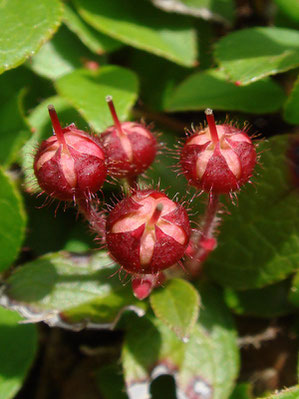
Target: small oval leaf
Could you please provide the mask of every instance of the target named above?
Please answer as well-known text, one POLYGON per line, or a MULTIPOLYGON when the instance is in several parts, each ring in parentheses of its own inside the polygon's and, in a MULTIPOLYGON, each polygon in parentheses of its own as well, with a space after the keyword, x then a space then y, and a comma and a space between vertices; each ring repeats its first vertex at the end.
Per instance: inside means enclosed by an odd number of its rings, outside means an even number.
POLYGON ((87 24, 80 17, 71 7, 66 4, 64 6, 64 22, 71 31, 75 33, 82 42, 92 51, 97 54, 101 54, 113 51, 117 49, 123 45, 121 43, 97 31, 87 24))
POLYGON ((77 109, 93 128, 97 131, 101 131, 113 123, 111 115, 105 99, 106 95, 112 95, 118 115, 119 119, 123 120, 127 118, 130 109, 136 100, 137 96, 138 84, 136 75, 127 69, 115 66, 103 66, 99 71, 77 70, 59 79, 55 85, 59 94, 63 97, 76 109, 77 109))
POLYGON ((163 374, 170 374, 175 378, 177 396, 183 398, 204 399, 227 399, 232 391, 238 371, 239 360, 235 327, 230 313, 223 302, 221 292, 213 286, 208 284, 199 284, 199 290, 203 304, 199 318, 193 329, 188 341, 184 342, 159 319, 150 315, 142 318, 130 317, 127 321, 127 332, 123 346, 122 359, 127 392, 130 399, 139 399, 141 392, 145 395, 141 398, 148 397, 151 381, 163 374))
POLYGON ((283 72, 298 67, 299 63, 299 33, 295 30, 273 27, 255 27, 253 28, 239 30, 232 33, 219 40, 215 48, 215 56, 220 65, 228 75, 233 82, 246 85, 267 76, 283 72))
POLYGON ((13 399, 21 387, 35 356, 37 348, 37 332, 35 326, 30 325, 18 324, 22 319, 17 313, 0 307, 0 351, 1 355, 0 370, 0 395, 1 399, 13 399))
POLYGON ((253 113, 261 113, 277 111, 282 105, 285 99, 285 95, 282 89, 276 83, 269 79, 265 79, 245 87, 238 86, 228 81, 226 76, 223 71, 213 69, 203 72, 196 73, 186 78, 173 92, 169 93, 166 101, 165 110, 170 111, 201 110, 208 107, 220 110, 226 110, 243 111, 253 113))
POLYGON ((189 336, 198 318, 200 299, 198 293, 190 283, 181 279, 173 279, 168 282, 166 286, 153 291, 150 297, 150 302, 156 316, 171 329, 175 332, 178 337, 182 339, 187 339, 189 336))
POLYGON ((0 46, 1 50, 0 55, 0 74, 6 70, 16 67, 21 64, 29 57, 33 55, 38 51, 42 44, 51 38, 60 25, 63 13, 62 5, 59 0, 40 0, 37 2, 30 0, 8 0, 0 0, 0 13, 1 17, 0 21, 1 27, 0 46))
POLYGON ((10 305, 28 317, 29 321, 41 321, 50 322, 56 319, 56 325, 62 322, 71 324, 76 323, 84 327, 87 322, 107 324, 114 323, 123 308, 137 304, 140 309, 144 308, 142 304, 133 297, 131 287, 122 285, 117 276, 110 278, 117 270, 117 266, 111 259, 106 252, 101 251, 93 255, 79 254, 73 254, 62 252, 48 254, 24 265, 13 273, 6 282, 7 286, 2 301, 6 301, 10 305))
POLYGON ((0 227, 0 246, 1 250, 0 261, 0 272, 8 268, 16 258, 21 247, 24 236, 26 221, 26 216, 23 207, 22 198, 8 176, 0 168, 0 218, 1 222, 0 227))
POLYGON ((31 58, 26 64, 27 67, 33 70, 36 74, 46 78, 55 80, 66 74, 71 72, 76 69, 84 67, 85 62, 94 62, 97 64, 103 63, 101 58, 90 52, 81 42, 77 37, 64 26, 62 26, 52 40, 44 44, 38 53, 31 58))
POLYGON ((152 53, 165 58, 182 65, 190 67, 195 65, 197 56, 196 41, 196 32, 191 19, 165 13, 157 9, 148 2, 144 0, 131 0, 127 2, 125 6, 122 0, 105 1, 89 0, 76 0, 75 3, 80 14, 86 21, 96 29, 126 44, 152 53))

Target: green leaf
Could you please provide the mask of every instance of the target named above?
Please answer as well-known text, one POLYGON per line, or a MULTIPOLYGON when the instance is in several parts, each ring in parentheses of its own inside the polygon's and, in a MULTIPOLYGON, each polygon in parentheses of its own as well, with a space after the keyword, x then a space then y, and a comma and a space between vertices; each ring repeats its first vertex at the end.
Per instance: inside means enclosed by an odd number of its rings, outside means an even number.
POLYGON ((171 11, 203 18, 208 20, 212 20, 228 24, 232 24, 234 17, 234 5, 232 0, 173 0, 166 2, 162 0, 151 0, 156 6, 166 11, 171 11))
POLYGON ((96 29, 124 43, 142 50, 144 50, 168 59, 179 64, 191 67, 195 65, 197 56, 196 47, 196 34, 194 29, 192 20, 165 13, 156 9, 145 0, 133 0, 126 2, 126 6, 124 7, 122 0, 113 0, 102 2, 95 0, 76 0, 75 3, 81 16, 91 25, 96 29))
POLYGON ((273 112, 278 110, 282 105, 285 99, 284 91, 275 83, 268 78, 244 87, 239 86, 227 81, 226 77, 223 71, 213 69, 203 72, 198 72, 188 77, 171 93, 166 101, 165 109, 168 111, 200 110, 208 107, 220 110, 230 110, 257 113, 273 112))
MULTIPOLYGON (((189 198, 193 198, 192 203, 192 209, 196 209, 196 214, 190 215, 191 218, 196 218, 197 212, 202 214, 205 210, 205 204, 200 196, 196 195, 196 189, 189 186, 185 177, 178 172, 179 168, 178 161, 176 154, 172 156, 165 156, 166 148, 164 151, 157 155, 157 157, 151 168, 147 171, 147 175, 152 184, 153 187, 159 187, 162 189, 166 190, 168 196, 175 198, 180 201, 185 201, 187 192, 189 198)), ((163 150, 163 146, 169 149, 172 148, 176 148, 181 139, 181 135, 180 137, 164 129, 160 139, 161 145, 163 150)), ((139 183, 143 180, 139 179, 139 183)), ((185 129, 182 126, 182 131, 185 129)), ((144 184, 148 184, 148 181, 144 184)))
POLYGON ((201 284, 199 290, 203 304, 199 319, 195 326, 188 342, 183 342, 163 323, 159 319, 148 316, 138 319, 130 318, 127 326, 128 330, 123 347, 122 359, 125 379, 130 399, 137 399, 138 392, 144 392, 144 398, 148 392, 151 380, 162 374, 172 374, 176 381, 178 397, 185 397, 199 398, 204 397, 218 399, 227 399, 231 392, 238 370, 238 351, 236 343, 236 333, 231 315, 224 305, 220 291, 211 285, 201 284))
POLYGON ((64 252, 48 254, 24 265, 13 273, 8 279, 5 293, 9 301, 13 300, 14 305, 18 304, 28 313, 33 311, 37 319, 49 322, 53 315, 61 316, 64 322, 75 323, 93 322, 98 323, 112 323, 124 307, 137 303, 137 300, 133 297, 130 285, 124 286, 117 276, 112 277, 118 267, 103 250, 91 256, 82 254, 71 254, 64 252))
POLYGON ((289 16, 284 13, 281 9, 277 9, 275 15, 274 14, 273 24, 274 26, 284 28, 291 29, 295 29, 295 30, 299 28, 299 21, 295 21, 294 19, 290 19, 289 16))
POLYGON ((37 335, 35 326, 20 324, 21 318, 17 313, 0 307, 0 351, 1 355, 0 370, 0 395, 1 399, 12 399, 20 389, 32 363, 35 357, 37 348, 37 335))
POLYGON ((266 76, 272 75, 290 70, 299 66, 299 33, 295 30, 272 27, 256 27, 233 32, 226 36, 218 42, 215 48, 215 56, 220 65, 228 75, 233 82, 238 82, 245 85, 253 82, 266 76))
POLYGON ((40 76, 50 79, 56 79, 75 70, 75 69, 84 67, 84 63, 90 61, 94 61, 98 63, 104 61, 92 53, 78 40, 76 36, 63 26, 54 37, 52 40, 44 44, 40 51, 30 59, 27 66, 40 76))
POLYGON ((17 67, 21 64, 28 58, 35 54, 43 44, 50 39, 59 26, 62 18, 62 6, 59 0, 41 0, 37 2, 30 0, 24 0, 20 2, 19 0, 0 0, 1 27, 0 46, 1 50, 0 59, 0 74, 6 70, 17 67))
POLYGON ((0 246, 1 250, 0 263, 0 272, 8 268, 16 258, 21 247, 24 236, 26 220, 26 216, 24 212, 22 200, 20 195, 7 175, 0 168, 0 218, 1 222, 0 227, 0 246))
POLYGON ((299 272, 297 272, 294 277, 293 279, 291 288, 289 294, 289 299, 292 304, 298 307, 299 305, 299 272))
POLYGON ((72 224, 69 235, 66 238, 65 246, 61 248, 67 252, 78 253, 85 253, 93 249, 93 250, 98 249, 95 241, 90 233, 90 229, 88 229, 88 225, 81 220, 81 224, 75 222, 78 222, 74 220, 77 216, 71 214, 73 223, 72 224))
POLYGON ((131 54, 129 67, 138 74, 138 76, 140 83, 140 98, 143 103, 152 110, 163 111, 165 100, 172 94, 173 90, 183 78, 187 76, 190 70, 174 63, 151 54, 136 50, 131 54), (153 82, 155 82, 155 88, 153 91, 153 82), (160 79, 156 79, 158 75, 160 79))
POLYGON ((38 76, 26 67, 26 63, 19 67, 8 71, 0 75, 0 107, 4 107, 6 103, 10 101, 12 96, 19 92, 23 91, 25 94, 22 104, 22 114, 28 110, 33 108, 40 103, 41 99, 53 95, 54 90, 53 89, 47 80, 38 76))
POLYGON ((92 249, 96 249, 97 245, 93 239, 88 226, 82 218, 78 219, 77 210, 74 208, 65 212, 63 203, 59 208, 58 202, 50 206, 43 206, 47 200, 46 196, 39 196, 25 195, 25 203, 28 219, 24 247, 30 249, 30 254, 35 258, 50 252, 55 252, 61 250, 77 253, 86 252, 92 249))
POLYGON ((104 399, 128 399, 128 397, 124 391, 124 383, 123 379, 122 372, 120 365, 113 364, 113 365, 104 366, 97 370, 95 374, 95 380, 99 390, 101 394, 104 399))
POLYGON ((287 101, 286 101, 284 109, 284 119, 288 122, 294 124, 298 124, 299 122, 299 74, 298 77, 290 94, 287 101))
POLYGON ((294 20, 299 22, 299 4, 297 0, 274 0, 278 7, 290 18, 294 20))
POLYGON ((266 397, 260 398, 261 399, 298 399, 299 393, 299 386, 294 386, 296 387, 287 388, 282 391, 278 392, 276 392, 266 397))
POLYGON ((253 398, 251 394, 252 388, 250 384, 248 383, 239 383, 235 388, 231 396, 230 395, 230 399, 251 399, 253 398))
POLYGON ((28 122, 31 128, 34 133, 24 146, 22 149, 22 164, 25 177, 25 187, 28 192, 33 193, 39 192, 40 190, 35 177, 33 167, 34 156, 41 141, 49 138, 52 134, 52 126, 47 107, 50 103, 54 105, 62 125, 63 126, 69 125, 71 123, 75 123, 79 129, 86 130, 87 122, 83 120, 76 110, 75 110, 62 98, 58 96, 54 96, 47 99, 34 109, 28 118, 28 122))
POLYGON ((71 7, 66 4, 64 6, 64 21, 67 26, 72 32, 76 34, 81 41, 92 51, 97 54, 101 54, 114 51, 122 46, 120 42, 113 39, 97 31, 87 24, 80 17, 71 7))
POLYGON ((59 94, 63 97, 86 119, 93 129, 97 131, 101 131, 114 123, 105 99, 106 95, 112 95, 119 119, 123 120, 127 118, 130 109, 136 100, 137 96, 138 84, 137 79, 134 73, 126 69, 115 66, 105 66, 96 71, 78 70, 59 79, 55 85, 59 94))
POLYGON ((289 139, 288 135, 272 137, 268 142, 262 142, 259 148, 262 154, 261 158, 262 168, 257 168, 259 175, 256 179, 256 188, 248 184, 238 196, 238 206, 229 205, 228 209, 232 215, 224 215, 218 239, 218 246, 207 262, 206 271, 212 278, 221 284, 236 289, 252 289, 262 287, 284 279, 298 268, 299 253, 298 192, 292 187, 290 166, 286 154, 289 144, 289 139))
POLYGON ((290 288, 290 280, 284 280, 280 282, 260 289, 254 289, 243 291, 236 291, 229 288, 225 288, 225 299, 228 306, 237 314, 259 317, 266 317, 273 318, 288 314, 294 311, 294 308, 288 300, 288 296, 290 288))
POLYGON ((0 107, 0 118, 1 122, 0 127, 0 163, 6 167, 17 161, 19 157, 19 153, 21 148, 30 136, 30 132, 22 114, 23 113, 22 104, 25 91, 23 90, 18 93, 11 93, 11 97, 4 105, 0 107))
POLYGON ((198 293, 191 284, 184 280, 180 279, 171 279, 165 287, 160 288, 153 291, 150 297, 150 302, 154 312, 157 317, 171 329, 174 331, 179 338, 184 339, 188 338, 198 318, 200 299, 198 293))
MULTIPOLYGON (((142 102, 151 109, 160 111, 164 110, 166 99, 172 96, 174 88, 185 78, 190 74, 190 69, 177 64, 152 54, 135 50, 130 53, 129 64, 128 66, 137 73, 140 81, 140 98, 142 102), (155 82, 155 88, 153 91, 153 82, 155 82)), ((206 21, 201 20, 197 22, 198 37, 198 44, 200 51, 199 63, 202 70, 211 66, 213 62, 211 44, 215 39, 211 24, 206 21)))

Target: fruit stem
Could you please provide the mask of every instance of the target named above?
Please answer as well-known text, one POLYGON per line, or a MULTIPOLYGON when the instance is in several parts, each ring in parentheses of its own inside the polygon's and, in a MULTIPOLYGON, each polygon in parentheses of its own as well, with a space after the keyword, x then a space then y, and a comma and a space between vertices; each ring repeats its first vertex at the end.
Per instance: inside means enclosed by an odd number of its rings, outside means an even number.
POLYGON ((48 110, 51 120, 54 131, 58 141, 61 144, 67 149, 67 146, 64 135, 63 130, 59 121, 55 108, 51 103, 49 106, 48 104, 48 110))
POLYGON ((98 236, 98 237, 103 245, 105 241, 106 216, 103 212, 99 212, 93 204, 87 199, 82 199, 77 201, 78 210, 85 218, 88 221, 91 228, 98 236))
POLYGON ((138 180, 137 176, 128 176, 122 180, 122 185, 124 193, 126 196, 130 196, 138 187, 138 180))
POLYGON ((149 219, 148 225, 153 225, 158 222, 159 219, 161 215, 163 209, 163 205, 162 203, 158 203, 152 215, 150 221, 149 219))
POLYGON ((139 187, 138 186, 137 176, 128 176, 126 179, 127 183, 129 187, 129 191, 135 190, 139 187))
POLYGON ((199 275, 201 270, 201 265, 211 252, 215 249, 216 245, 216 240, 214 237, 214 233, 218 223, 217 213, 219 209, 219 195, 212 192, 210 192, 206 211, 201 232, 193 238, 194 250, 195 251, 190 262, 189 261, 187 266, 191 274, 195 277, 199 275))
POLYGON ((121 127, 121 124, 118 118, 113 101, 113 99, 111 95, 107 95, 109 96, 106 96, 106 101, 110 110, 110 112, 117 130, 120 135, 123 136, 124 134, 121 127))
POLYGON ((216 216, 219 206, 219 195, 212 192, 211 193, 210 191, 209 196, 208 204, 205 216, 201 239, 205 239, 212 238, 215 226, 214 225, 214 221, 217 216, 216 216))
POLYGON ((211 136, 213 143, 215 144, 219 142, 219 139, 216 126, 214 117, 213 112, 213 110, 209 108, 208 107, 205 111, 207 121, 211 136))

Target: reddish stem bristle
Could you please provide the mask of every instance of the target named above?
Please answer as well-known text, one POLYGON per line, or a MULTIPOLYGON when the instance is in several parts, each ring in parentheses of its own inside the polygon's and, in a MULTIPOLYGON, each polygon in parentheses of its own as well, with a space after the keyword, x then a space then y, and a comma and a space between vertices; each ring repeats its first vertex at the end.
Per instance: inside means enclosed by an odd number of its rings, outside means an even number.
POLYGON ((213 112, 213 110, 209 108, 208 107, 205 111, 207 121, 211 136, 212 140, 215 144, 219 142, 219 139, 216 126, 214 117, 213 112))
POLYGON ((56 136, 59 143, 66 147, 67 147, 67 145, 64 137, 63 130, 60 124, 55 108, 53 105, 49 105, 48 107, 48 111, 50 116, 53 128, 56 136))
POLYGON ((122 132, 121 124, 118 118, 113 101, 113 99, 111 95, 107 95, 109 96, 106 96, 106 101, 109 107, 110 111, 112 117, 116 128, 120 135, 123 135, 123 130, 122 132))

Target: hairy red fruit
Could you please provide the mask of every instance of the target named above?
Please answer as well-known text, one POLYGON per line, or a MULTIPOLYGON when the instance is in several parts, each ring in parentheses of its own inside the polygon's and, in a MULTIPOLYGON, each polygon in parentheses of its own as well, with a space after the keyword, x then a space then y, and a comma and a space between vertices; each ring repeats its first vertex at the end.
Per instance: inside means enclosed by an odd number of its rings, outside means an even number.
POLYGON ((189 240, 190 232, 189 218, 186 211, 183 206, 171 200, 163 193, 152 190, 145 190, 141 191, 137 191, 130 197, 125 198, 117 204, 115 208, 109 214, 106 227, 106 240, 111 256, 129 273, 154 274, 173 265, 183 256, 189 240))
POLYGON ((68 200, 85 198, 91 194, 97 192, 103 184, 106 176, 106 170, 104 153, 96 139, 83 131, 76 128, 75 124, 71 124, 63 129, 60 125, 57 115, 53 106, 48 106, 55 134, 42 142, 35 156, 34 163, 34 171, 40 187, 49 195, 60 200, 68 200))
POLYGON ((248 181, 251 176, 256 163, 256 150, 249 136, 242 130, 228 124, 224 124, 216 125, 214 119, 212 111, 208 109, 206 112, 208 123, 208 127, 197 132, 188 138, 181 152, 180 162, 184 174, 188 180, 189 184, 207 192, 211 191, 218 194, 231 192, 239 189, 242 185, 248 181))
POLYGON ((149 129, 148 129, 142 124, 134 122, 124 122, 122 123, 118 120, 111 96, 107 96, 106 100, 109 106, 115 124, 102 133, 100 139, 106 154, 108 172, 112 177, 121 178, 133 177, 143 173, 151 165, 155 158, 157 150, 157 143, 156 139, 149 129))

